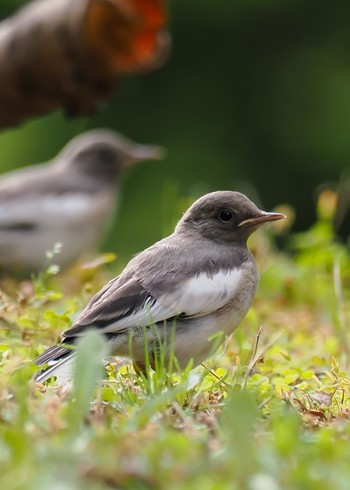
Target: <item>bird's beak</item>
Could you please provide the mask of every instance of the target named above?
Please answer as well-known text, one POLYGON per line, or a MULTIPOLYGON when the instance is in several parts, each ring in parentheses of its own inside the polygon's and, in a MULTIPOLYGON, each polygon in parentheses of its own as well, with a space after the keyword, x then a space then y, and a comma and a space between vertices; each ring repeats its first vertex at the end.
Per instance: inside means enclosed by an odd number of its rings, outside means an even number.
POLYGON ((266 212, 262 211, 261 214, 260 214, 255 217, 244 220, 238 224, 239 227, 246 226, 246 225, 251 226, 259 226, 267 222, 280 220, 281 219, 285 219, 286 217, 285 215, 281 213, 271 212, 266 212))
POLYGON ((161 160, 166 156, 166 152, 165 148, 159 146, 153 145, 136 145, 129 151, 127 156, 125 160, 125 166, 127 166, 147 160, 161 160))

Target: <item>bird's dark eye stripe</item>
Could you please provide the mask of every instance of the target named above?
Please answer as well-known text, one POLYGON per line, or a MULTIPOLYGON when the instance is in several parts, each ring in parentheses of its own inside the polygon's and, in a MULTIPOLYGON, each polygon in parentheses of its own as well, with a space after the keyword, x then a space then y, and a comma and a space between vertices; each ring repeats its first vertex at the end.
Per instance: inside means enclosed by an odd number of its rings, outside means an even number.
POLYGON ((219 219, 223 222, 228 222, 232 220, 233 216, 232 212, 228 210, 224 209, 220 211, 219 215, 219 219))

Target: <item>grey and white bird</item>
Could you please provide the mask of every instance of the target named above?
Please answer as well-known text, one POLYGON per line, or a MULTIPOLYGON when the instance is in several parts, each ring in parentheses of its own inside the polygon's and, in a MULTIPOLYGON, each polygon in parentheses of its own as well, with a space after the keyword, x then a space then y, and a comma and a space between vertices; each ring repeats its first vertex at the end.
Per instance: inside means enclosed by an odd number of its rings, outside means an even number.
POLYGON ((102 238, 116 204, 118 183, 121 173, 127 166, 144 160, 161 158, 163 152, 160 147, 152 145, 139 145, 112 131, 106 130, 94 130, 86 132, 70 141, 54 159, 46 163, 36 165, 4 174, 0 178, 0 270, 24 272, 26 273, 40 270, 47 266, 46 252, 52 250, 56 243, 62 243, 62 249, 54 261, 61 267, 65 267, 76 260, 84 251, 94 249, 102 238))
POLYGON ((246 244, 250 234, 264 223, 281 219, 286 217, 280 213, 260 211, 244 194, 228 191, 218 191, 206 195, 197 200, 187 211, 177 225, 173 234, 151 246, 132 259, 120 275, 112 280, 92 298, 73 326, 62 334, 60 344, 50 348, 37 358, 36 364, 45 367, 37 372, 34 379, 38 382, 43 382, 55 375, 61 383, 70 378, 75 352, 69 346, 74 345, 78 338, 92 328, 98 329, 108 339, 111 355, 131 356, 136 366, 142 370, 145 365, 145 334, 151 366, 159 349, 160 342, 168 348, 171 343, 175 355, 180 365, 184 367, 192 358, 195 366, 209 355, 214 346, 209 338, 220 331, 228 337, 240 323, 248 311, 257 289, 258 276, 254 259, 246 244), (169 339, 175 326, 173 342, 169 339))

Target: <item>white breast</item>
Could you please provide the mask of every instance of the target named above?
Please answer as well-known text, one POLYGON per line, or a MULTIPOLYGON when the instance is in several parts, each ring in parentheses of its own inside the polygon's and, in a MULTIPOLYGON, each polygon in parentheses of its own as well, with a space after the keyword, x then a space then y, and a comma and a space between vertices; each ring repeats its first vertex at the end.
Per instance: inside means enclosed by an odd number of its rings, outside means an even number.
MULTIPOLYGON (((250 307, 256 292, 258 281, 258 277, 255 265, 252 261, 244 264, 237 275, 231 274, 231 283, 226 283, 227 277, 222 277, 221 287, 223 292, 226 289, 234 294, 226 297, 226 301, 222 301, 222 306, 213 312, 201 318, 195 318, 182 323, 178 320, 177 327, 177 331, 175 343, 175 354, 181 364, 184 368, 192 357, 196 366, 210 355, 214 347, 218 347, 239 325, 247 313, 250 307), (215 338, 210 341, 211 336, 215 338), (222 336, 218 335, 222 332, 222 336)), ((209 305, 211 300, 207 298, 209 305)))

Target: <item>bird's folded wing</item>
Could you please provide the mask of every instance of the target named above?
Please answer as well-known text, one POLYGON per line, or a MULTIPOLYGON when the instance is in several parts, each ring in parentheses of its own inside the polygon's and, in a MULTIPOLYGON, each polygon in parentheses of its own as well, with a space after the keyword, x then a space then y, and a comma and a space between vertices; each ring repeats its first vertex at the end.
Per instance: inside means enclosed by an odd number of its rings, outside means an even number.
POLYGON ((174 316, 175 310, 171 308, 164 307, 151 295, 149 291, 145 290, 137 279, 131 279, 120 286, 118 277, 105 287, 103 294, 99 293, 93 298, 82 313, 73 327, 63 333, 64 338, 74 337, 83 333, 87 328, 96 327, 104 334, 121 332, 133 326, 147 326, 174 316))
POLYGON ((181 315, 185 317, 199 317, 213 313, 225 305, 232 298, 240 287, 241 271, 236 269, 226 271, 222 271, 210 276, 205 273, 197 274, 182 282, 168 284, 164 281, 163 288, 164 292, 156 298, 152 293, 151 285, 146 290, 142 285, 142 280, 132 278, 121 284, 120 277, 112 281, 99 293, 92 299, 77 321, 76 325, 63 333, 64 338, 74 337, 83 333, 87 328, 96 327, 103 333, 109 334, 124 331, 131 327, 151 325, 181 315))
POLYGON ((91 188, 85 188, 83 180, 75 179, 68 175, 59 174, 46 165, 41 164, 35 168, 31 167, 14 171, 0 178, 0 229, 33 229, 39 226, 45 226, 54 224, 64 226, 68 219, 69 226, 93 214, 95 208, 98 212, 100 201, 95 199, 91 188))
POLYGON ((57 225, 64 224, 68 218, 71 226, 74 221, 78 223, 87 213, 91 213, 91 197, 83 193, 75 193, 62 195, 44 194, 21 196, 20 194, 16 200, 0 201, 0 229, 7 230, 17 230, 34 229, 38 227, 57 225))

